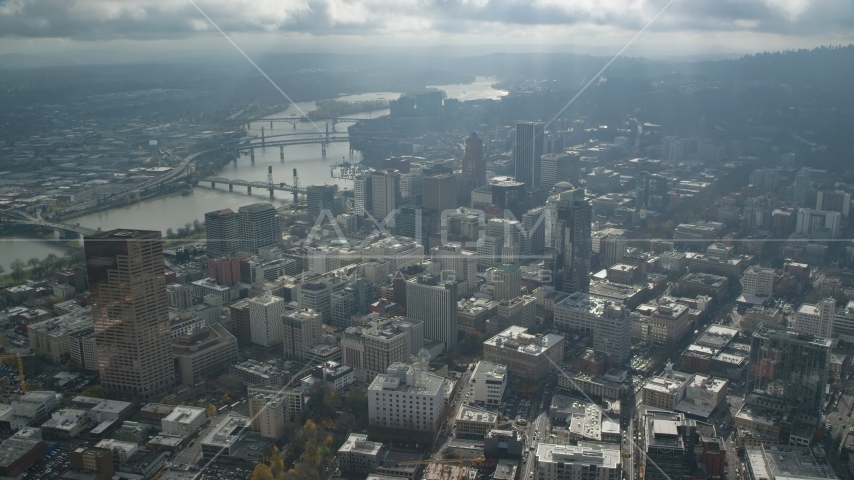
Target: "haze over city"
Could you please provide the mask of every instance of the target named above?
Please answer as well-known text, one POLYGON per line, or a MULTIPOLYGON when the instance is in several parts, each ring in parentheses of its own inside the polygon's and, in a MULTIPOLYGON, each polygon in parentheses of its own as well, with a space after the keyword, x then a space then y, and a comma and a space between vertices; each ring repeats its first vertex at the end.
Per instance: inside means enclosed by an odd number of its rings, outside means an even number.
POLYGON ((854 229, 851 218, 854 183, 854 3, 850 0, 443 0, 287 0, 0 0, 0 478, 106 480, 850 480, 854 471, 854 229))

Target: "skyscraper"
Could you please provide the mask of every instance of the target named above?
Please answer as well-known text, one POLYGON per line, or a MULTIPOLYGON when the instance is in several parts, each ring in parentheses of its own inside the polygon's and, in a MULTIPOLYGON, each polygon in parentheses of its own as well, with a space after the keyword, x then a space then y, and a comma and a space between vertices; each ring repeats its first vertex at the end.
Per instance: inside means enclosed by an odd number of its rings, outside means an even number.
POLYGON ((556 202, 557 219, 560 224, 559 228, 563 231, 561 236, 562 245, 558 254, 560 262, 558 268, 562 268, 562 273, 558 279, 562 284, 562 291, 568 293, 589 291, 590 277, 590 258, 592 251, 591 226, 592 214, 592 208, 589 202, 584 198, 584 190, 580 188, 574 188, 550 197, 550 202, 556 202))
POLYGON ((317 219, 323 210, 328 210, 330 215, 334 215, 334 205, 333 207, 335 186, 329 185, 312 185, 307 187, 307 201, 308 213, 311 217, 313 221, 317 219))
POLYGON ((267 348, 278 345, 282 342, 282 329, 281 316, 285 311, 285 302, 283 298, 275 296, 268 290, 265 294, 248 300, 251 338, 251 342, 262 347, 267 348))
POLYGON ((434 210, 440 213, 446 210, 452 210, 456 208, 457 191, 456 182, 456 176, 452 174, 440 174, 425 177, 423 183, 423 199, 422 203, 423 207, 434 210))
MULTIPOLYGON (((398 206, 400 199, 400 172, 391 168, 386 170, 376 171, 372 173, 372 207, 371 212, 378 222, 381 221, 398 206)), ((394 227, 393 218, 387 226, 394 227)))
POLYGON ((493 300, 498 301, 509 300, 517 297, 521 295, 521 269, 519 264, 504 264, 494 268, 491 280, 494 286, 494 293, 493 300))
POLYGON ((97 359, 101 385, 108 389, 144 398, 161 395, 169 391, 175 383, 175 374, 170 343, 170 325, 161 234, 156 231, 118 229, 89 236, 84 239, 84 246, 94 322, 97 359))
POLYGON ((486 184, 486 164, 483 151, 483 140, 479 138, 476 132, 472 132, 465 142, 465 153, 462 162, 462 174, 464 178, 470 178, 475 180, 475 186, 480 186, 486 184))
POLYGON ((759 230, 766 230, 770 228, 771 224, 771 203, 769 198, 765 196, 753 197, 745 199, 742 216, 743 224, 743 231, 747 236, 755 233, 759 230))
POLYGON ((546 154, 541 156, 541 176, 540 189, 548 193, 559 181, 567 181, 571 183, 578 184, 579 178, 579 155, 576 153, 570 153, 563 152, 546 154))
POLYGON ((427 274, 406 280, 406 300, 407 316, 423 322, 424 328, 424 337, 444 342, 446 350, 452 349, 457 343, 457 283, 450 281, 443 281, 438 275, 427 274))
POLYGON ((544 124, 540 122, 517 122, 515 154, 515 181, 525 183, 527 190, 531 191, 539 189, 541 181, 541 157, 543 153, 544 139, 544 124))
POLYGON ((360 175, 355 177, 354 182, 354 213, 360 218, 365 217, 366 213, 371 211, 372 207, 372 201, 373 197, 372 190, 372 175, 360 175))
POLYGON ((810 171, 808 168, 803 168, 797 173, 794 184, 794 203, 796 207, 806 207, 809 195, 811 178, 810 171))
POLYGON ((283 352, 285 360, 293 360, 304 361, 307 350, 318 343, 322 332, 322 323, 320 315, 316 312, 310 309, 301 308, 301 309, 284 313, 281 317, 282 327, 282 334, 283 352))
POLYGON ((406 206, 401 208, 395 220, 395 235, 405 236, 412 239, 417 243, 423 246, 426 251, 430 249, 430 245, 429 236, 438 232, 439 218, 439 212, 432 209, 406 206))
POLYGON ((253 254, 258 254, 260 247, 278 244, 282 238, 282 231, 280 222, 276 214, 276 210, 270 203, 259 203, 239 207, 238 212, 240 224, 241 250, 253 254))
POLYGON ((214 257, 228 256, 236 252, 240 249, 240 227, 238 214, 229 209, 224 209, 216 211, 205 213, 206 247, 206 251, 209 256, 214 257))
POLYGON ((763 391, 767 395, 783 399, 798 412, 817 417, 823 407, 825 391, 829 374, 831 340, 802 333, 776 325, 763 324, 752 334, 750 357, 750 391, 763 391))

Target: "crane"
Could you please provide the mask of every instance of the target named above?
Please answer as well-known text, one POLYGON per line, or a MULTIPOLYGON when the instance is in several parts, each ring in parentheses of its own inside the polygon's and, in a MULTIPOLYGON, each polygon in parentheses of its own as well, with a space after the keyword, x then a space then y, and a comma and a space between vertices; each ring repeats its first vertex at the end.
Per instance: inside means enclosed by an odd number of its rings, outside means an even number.
POLYGON ((31 357, 36 356, 32 353, 21 354, 19 353, 5 353, 0 355, 0 359, 7 358, 16 358, 19 374, 19 378, 21 385, 21 392, 26 394, 26 386, 23 365, 22 357, 31 357))
MULTIPOLYGON (((463 475, 463 464, 468 463, 470 467, 479 467, 487 460, 482 456, 479 457, 470 459, 465 459, 461 457, 456 459, 428 460, 404 462, 399 462, 397 465, 401 466, 406 465, 429 465, 434 463, 445 464, 455 464, 458 468, 458 475, 456 480, 461 480, 463 475)), ((441 472, 444 474, 444 465, 441 472)))

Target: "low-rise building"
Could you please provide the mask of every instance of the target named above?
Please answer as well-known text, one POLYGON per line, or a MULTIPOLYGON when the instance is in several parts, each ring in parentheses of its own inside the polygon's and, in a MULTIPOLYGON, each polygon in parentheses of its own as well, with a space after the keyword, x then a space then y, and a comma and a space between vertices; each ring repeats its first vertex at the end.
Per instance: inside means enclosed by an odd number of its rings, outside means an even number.
POLYGON ((337 389, 341 389, 353 383, 354 381, 354 371, 352 367, 347 365, 343 365, 337 362, 330 361, 316 366, 312 371, 312 373, 302 379, 302 387, 307 388, 316 381, 325 381, 329 383, 337 389))
POLYGON ((507 371, 510 375, 533 379, 541 379, 546 377, 554 370, 554 366, 563 360, 564 337, 555 334, 535 335, 527 333, 526 327, 512 326, 484 342, 484 359, 490 362, 507 366, 507 371))
POLYGON ((214 428, 207 435, 201 442, 203 458, 210 459, 215 457, 219 457, 226 461, 235 458, 238 452, 243 445, 246 436, 249 431, 250 417, 233 412, 231 412, 214 428))
POLYGON ((138 451, 128 459, 119 469, 120 472, 134 475, 143 480, 147 480, 153 477, 159 471, 163 468, 166 460, 166 452, 158 451, 138 451))
POLYGON ((207 422, 207 416, 204 408, 181 405, 174 407, 171 413, 161 420, 162 433, 182 437, 188 437, 193 435, 203 427, 207 422))
POLYGON ((625 382, 625 375, 620 381, 620 378, 609 374, 603 375, 596 375, 580 372, 568 371, 558 377, 558 388, 570 392, 581 392, 590 396, 599 397, 610 400, 621 399, 622 397, 629 388, 625 382))
POLYGON ((246 386, 259 386, 275 388, 282 388, 290 379, 291 375, 286 371, 278 367, 273 364, 252 359, 232 365, 229 369, 230 373, 234 374, 240 377, 246 386))
POLYGON ((807 447, 798 447, 783 445, 763 445, 748 449, 746 453, 747 459, 746 464, 751 480, 795 480, 818 479, 837 479, 836 475, 824 455, 816 456, 813 450, 807 447))
POLYGON ((80 409, 64 408, 53 413, 51 418, 41 425, 42 432, 45 437, 59 439, 68 439, 76 437, 82 431, 89 426, 91 422, 88 411, 80 409))
POLYGON ((718 301, 722 301, 725 297, 728 291, 729 285, 729 278, 707 273, 688 273, 679 279, 675 284, 674 294, 687 297, 694 297, 698 295, 707 295, 718 301))
POLYGON ((478 362, 473 371, 469 383, 469 402, 483 405, 496 406, 501 403, 507 386, 507 367, 483 360, 478 362))
POLYGON ((592 480, 613 480, 621 478, 622 466, 622 458, 618 447, 605 447, 595 448, 584 446, 563 445, 539 443, 534 457, 536 480, 570 480, 580 478, 584 478, 592 480))
POLYGON ((98 442, 94 447, 109 449, 112 453, 113 465, 116 470, 140 449, 138 445, 139 444, 111 439, 105 439, 98 442))
POLYGON ((20 476, 37 462, 44 458, 46 451, 46 444, 40 439, 24 438, 14 435, 0 444, 0 475, 10 478, 16 478, 20 476))
POLYGON ((361 474, 372 473, 376 471, 384 453, 383 443, 368 441, 367 435, 361 434, 351 433, 343 445, 339 448, 337 456, 339 468, 344 472, 361 474))
POLYGON ((72 406, 83 409, 88 409, 90 417, 93 423, 100 423, 109 420, 118 421, 123 420, 129 417, 133 411, 133 404, 129 402, 118 401, 84 396, 74 396, 71 401, 72 406))
POLYGON ((642 394, 642 403, 649 406, 666 410, 673 411, 678 403, 684 398, 687 385, 691 382, 693 375, 675 371, 672 370, 672 364, 668 364, 664 374, 650 378, 643 387, 642 394))
POLYGON ((484 438, 487 433, 497 427, 498 417, 496 413, 464 405, 458 411, 455 421, 456 434, 458 437, 473 438, 484 438))

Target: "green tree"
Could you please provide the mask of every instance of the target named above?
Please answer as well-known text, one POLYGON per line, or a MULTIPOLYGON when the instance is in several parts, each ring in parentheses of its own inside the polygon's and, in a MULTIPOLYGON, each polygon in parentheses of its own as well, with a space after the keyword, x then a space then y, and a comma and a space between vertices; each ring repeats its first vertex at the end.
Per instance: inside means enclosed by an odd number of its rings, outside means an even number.
POLYGON ((2 276, 3 276, 5 272, 5 268, 1 265, 0 266, 0 286, 2 283, 2 276))
POLYGON ((41 265, 41 260, 36 257, 32 257, 27 261, 27 265, 32 269, 33 273, 36 278, 41 278, 42 274, 41 265))
POLYGON ((252 475, 251 480, 274 480, 274 478, 271 469, 266 465, 262 463, 258 463, 254 469, 252 475))
POLYGON ((166 236, 167 238, 171 238, 175 236, 174 231, 171 227, 166 229, 166 236))
POLYGON ((19 283, 23 275, 25 264, 21 259, 16 259, 10 263, 11 274, 16 283, 19 283))
POLYGON ((105 398, 105 399, 109 397, 109 393, 103 386, 99 385, 92 385, 83 390, 81 393, 84 396, 99 398, 105 398))
POLYGON ((209 403, 205 406, 205 410, 208 417, 213 417, 216 415, 217 411, 217 407, 214 405, 210 403, 209 403))

